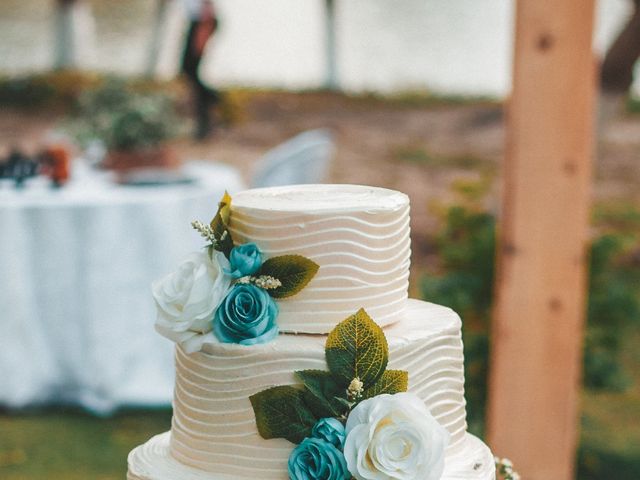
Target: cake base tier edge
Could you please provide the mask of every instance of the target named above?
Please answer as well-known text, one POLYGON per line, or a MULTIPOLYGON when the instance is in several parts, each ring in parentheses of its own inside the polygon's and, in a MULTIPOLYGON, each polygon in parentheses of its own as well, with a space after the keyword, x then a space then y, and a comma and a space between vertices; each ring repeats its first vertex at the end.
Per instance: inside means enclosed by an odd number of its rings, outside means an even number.
MULTIPOLYGON (((147 442, 131 451, 128 458, 128 467, 127 480, 238 480, 237 476, 220 475, 196 469, 182 464, 172 457, 169 451, 170 432, 166 432, 152 438, 147 442)), ((462 447, 454 454, 447 455, 445 462, 445 469, 441 480, 495 480, 495 473, 494 458, 488 447, 480 440, 467 432, 462 447)), ((283 480, 287 477, 283 472, 283 480)))

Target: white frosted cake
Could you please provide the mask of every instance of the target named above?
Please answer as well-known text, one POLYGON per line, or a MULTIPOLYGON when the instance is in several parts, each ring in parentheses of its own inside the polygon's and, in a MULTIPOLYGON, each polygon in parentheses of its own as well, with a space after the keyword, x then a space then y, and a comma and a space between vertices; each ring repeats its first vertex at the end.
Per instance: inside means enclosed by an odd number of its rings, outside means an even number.
POLYGON ((317 479, 387 479, 422 480, 451 479, 495 479, 495 464, 490 451, 481 441, 466 432, 463 359, 460 317, 446 307, 407 298, 410 250, 408 196, 381 188, 346 185, 306 185, 249 190, 225 199, 210 226, 195 222, 194 226, 211 244, 209 250, 192 255, 177 272, 153 284, 158 310, 157 331, 176 341, 176 382, 171 431, 158 435, 129 453, 128 480, 317 479))

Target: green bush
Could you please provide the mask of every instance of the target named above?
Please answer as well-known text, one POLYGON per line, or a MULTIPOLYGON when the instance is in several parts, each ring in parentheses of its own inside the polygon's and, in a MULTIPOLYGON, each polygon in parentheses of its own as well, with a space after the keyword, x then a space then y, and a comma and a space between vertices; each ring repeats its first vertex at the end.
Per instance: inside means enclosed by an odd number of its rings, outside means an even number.
POLYGON ((625 235, 608 233, 596 239, 592 244, 591 253, 588 313, 588 326, 585 337, 584 378, 585 386, 589 388, 622 391, 628 386, 629 380, 619 361, 618 354, 630 329, 640 316, 640 303, 638 299, 640 280, 637 267, 633 265, 633 255, 629 237, 625 235))
MULTIPOLYGON (((434 239, 440 263, 440 274, 429 275, 422 279, 422 292, 425 299, 450 306, 462 316, 465 348, 466 391, 468 402, 468 417, 470 430, 482 436, 486 401, 486 379, 488 370, 490 321, 493 296, 496 234, 495 216, 478 205, 477 198, 471 200, 467 194, 460 205, 450 206, 443 211, 443 226, 434 239)), ((606 233, 595 238, 591 247, 588 314, 584 353, 584 383, 588 389, 623 390, 629 383, 620 359, 621 346, 629 329, 640 317, 640 274, 637 236, 618 229, 617 233, 606 233)))
POLYGON ((578 453, 578 467, 577 478, 581 480, 598 480, 615 478, 615 480, 636 480, 640 478, 640 461, 634 453, 612 451, 612 449, 582 444, 578 453))
POLYGON ((94 88, 102 82, 103 78, 97 74, 73 70, 59 70, 61 71, 46 72, 17 76, 0 77, 0 105, 21 108, 60 108, 64 110, 74 103, 85 89, 94 88))
POLYGON ((39 107, 51 101, 55 94, 53 87, 47 84, 34 81, 32 78, 24 77, 18 78, 4 78, 0 79, 0 105, 4 106, 13 107, 32 108, 39 107))
POLYGON ((444 214, 444 225, 435 240, 443 274, 438 276, 427 275, 422 281, 422 292, 425 299, 449 306, 463 317, 463 336, 465 347, 466 392, 468 403, 468 419, 470 430, 481 435, 483 430, 483 422, 486 403, 486 381, 488 369, 488 341, 490 324, 489 320, 493 294, 495 235, 495 218, 489 213, 458 205, 448 208, 444 214))

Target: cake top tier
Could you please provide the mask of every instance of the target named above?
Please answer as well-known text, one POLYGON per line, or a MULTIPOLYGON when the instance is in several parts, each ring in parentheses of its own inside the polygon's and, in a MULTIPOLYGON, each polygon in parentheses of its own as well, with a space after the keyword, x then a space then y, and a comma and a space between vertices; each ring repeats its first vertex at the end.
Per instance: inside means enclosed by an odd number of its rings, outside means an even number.
POLYGON ((310 214, 336 212, 372 211, 392 211, 407 207, 409 203, 408 197, 403 193, 383 188, 357 185, 339 184, 310 184, 254 189, 241 192, 235 195, 233 199, 233 206, 237 209, 248 209, 310 214))
POLYGON ((315 276, 301 292, 292 297, 280 300, 278 322, 281 332, 328 333, 338 323, 362 307, 381 325, 388 325, 402 318, 407 295, 410 251, 409 224, 409 198, 402 193, 382 188, 353 185, 298 185, 249 190, 236 194, 231 201, 229 229, 236 244, 254 242, 267 258, 288 254, 303 255, 320 266, 315 276))

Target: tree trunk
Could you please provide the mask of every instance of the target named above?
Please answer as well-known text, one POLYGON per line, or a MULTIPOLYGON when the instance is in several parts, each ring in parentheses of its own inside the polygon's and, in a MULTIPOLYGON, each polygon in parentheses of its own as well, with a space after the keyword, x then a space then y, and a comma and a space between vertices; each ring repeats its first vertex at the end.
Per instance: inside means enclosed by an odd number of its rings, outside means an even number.
POLYGON ((151 37, 148 47, 148 51, 145 72, 146 76, 151 77, 155 76, 159 60, 161 44, 165 35, 166 19, 169 0, 157 0, 151 37))
POLYGON ((75 0, 56 0, 55 28, 55 42, 54 69, 61 69, 72 68, 76 66, 76 58, 77 52, 75 51, 74 38, 74 28, 72 14, 75 0))
POLYGON ((336 45, 336 33, 335 10, 335 0, 325 0, 326 18, 326 76, 325 85, 328 90, 338 90, 337 56, 336 45))
POLYGON ((607 93, 627 94, 633 81, 633 72, 634 66, 640 55, 640 0, 634 0, 634 12, 631 18, 625 27, 610 48, 607 53, 602 64, 601 77, 601 86, 603 91, 607 93))

